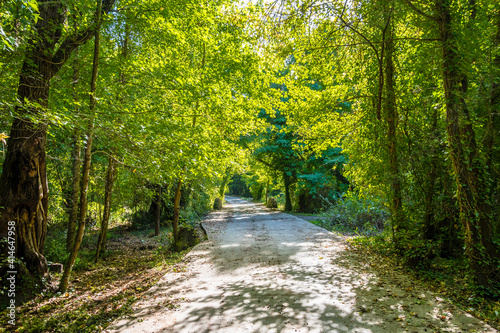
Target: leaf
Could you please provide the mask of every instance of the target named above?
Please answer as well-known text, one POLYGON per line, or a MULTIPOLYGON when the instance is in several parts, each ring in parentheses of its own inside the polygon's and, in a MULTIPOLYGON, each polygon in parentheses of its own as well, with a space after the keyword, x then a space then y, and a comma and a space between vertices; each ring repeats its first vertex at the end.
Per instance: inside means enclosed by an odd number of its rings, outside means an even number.
POLYGON ((0 140, 5 144, 7 144, 6 140, 4 140, 10 137, 3 132, 1 133, 0 134, 0 140))

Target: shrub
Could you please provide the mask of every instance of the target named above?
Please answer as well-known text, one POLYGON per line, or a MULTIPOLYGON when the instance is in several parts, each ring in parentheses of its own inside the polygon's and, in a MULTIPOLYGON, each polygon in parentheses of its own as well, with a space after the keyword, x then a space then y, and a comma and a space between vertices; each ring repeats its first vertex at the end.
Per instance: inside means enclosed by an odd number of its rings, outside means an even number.
POLYGON ((278 204, 275 198, 273 197, 269 197, 267 201, 267 205, 266 203, 267 208, 278 208, 278 204))
POLYGON ((143 210, 132 213, 130 216, 130 219, 133 231, 134 230, 142 230, 150 228, 153 228, 155 221, 155 216, 149 212, 144 210, 143 210))
POLYGON ((389 216, 387 209, 381 204, 371 200, 360 198, 355 195, 347 195, 346 197, 338 199, 336 203, 331 205, 325 213, 328 223, 332 229, 337 229, 336 226, 340 226, 342 230, 367 234, 376 234, 381 232, 384 228, 384 224, 389 216))
POLYGON ((213 207, 214 210, 218 210, 222 209, 223 204, 222 203, 222 199, 220 198, 215 198, 214 202, 213 207))

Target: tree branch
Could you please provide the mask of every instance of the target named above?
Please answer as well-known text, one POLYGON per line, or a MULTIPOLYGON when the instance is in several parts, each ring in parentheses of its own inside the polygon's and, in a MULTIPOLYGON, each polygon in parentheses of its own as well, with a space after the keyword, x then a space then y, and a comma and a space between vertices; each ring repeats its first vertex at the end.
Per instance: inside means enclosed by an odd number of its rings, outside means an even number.
MULTIPOLYGON (((84 30, 79 32, 76 32, 72 35, 67 37, 62 43, 54 55, 51 60, 52 64, 53 72, 56 73, 64 64, 69 58, 72 52, 81 45, 85 44, 87 41, 93 37, 97 28, 99 22, 94 21, 91 26, 84 30)), ((104 14, 108 14, 111 10, 114 4, 115 0, 103 0, 101 12, 104 14)))

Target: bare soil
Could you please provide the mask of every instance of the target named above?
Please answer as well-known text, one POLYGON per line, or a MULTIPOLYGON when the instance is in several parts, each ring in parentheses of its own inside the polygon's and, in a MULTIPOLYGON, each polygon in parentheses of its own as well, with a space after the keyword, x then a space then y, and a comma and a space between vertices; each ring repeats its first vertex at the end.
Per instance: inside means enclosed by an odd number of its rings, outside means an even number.
POLYGON ((367 259, 352 251, 347 251, 347 244, 343 238, 294 216, 271 210, 238 198, 226 197, 227 202, 223 210, 211 214, 203 224, 207 230, 209 240, 194 247, 177 269, 169 272, 134 305, 134 313, 118 319, 108 328, 108 332, 317 332, 496 332, 498 331, 475 318, 433 293, 425 290, 403 275, 380 276, 365 263, 367 259))

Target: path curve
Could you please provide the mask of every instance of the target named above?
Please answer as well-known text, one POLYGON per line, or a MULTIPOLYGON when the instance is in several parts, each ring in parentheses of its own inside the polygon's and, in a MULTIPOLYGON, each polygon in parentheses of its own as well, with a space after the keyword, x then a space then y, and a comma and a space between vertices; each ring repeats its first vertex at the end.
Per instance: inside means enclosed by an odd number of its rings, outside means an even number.
POLYGON ((378 279, 368 266, 363 266, 345 247, 343 240, 331 233, 299 218, 263 207, 235 197, 227 197, 224 210, 211 213, 204 223, 210 240, 196 246, 186 257, 183 263, 164 276, 135 307, 136 312, 131 316, 117 320, 107 331, 112 332, 168 332, 183 333, 228 332, 406 332, 493 332, 497 331, 429 292, 420 290, 408 280, 394 286, 378 279))

